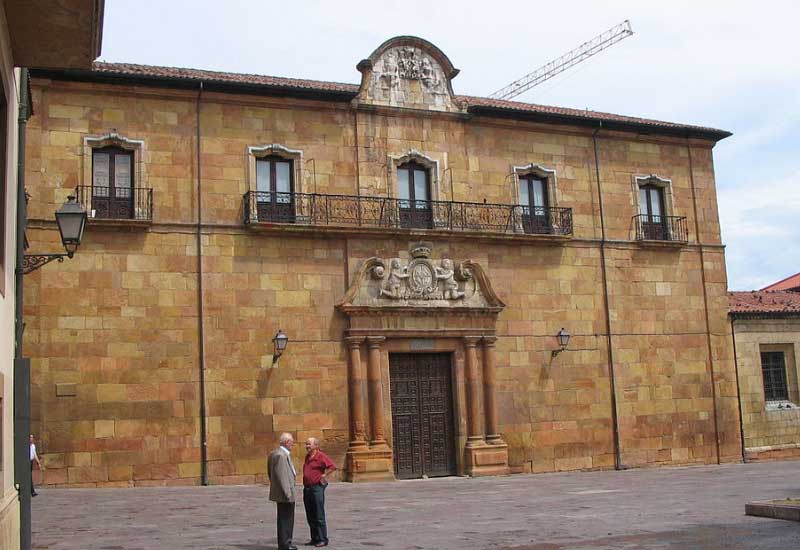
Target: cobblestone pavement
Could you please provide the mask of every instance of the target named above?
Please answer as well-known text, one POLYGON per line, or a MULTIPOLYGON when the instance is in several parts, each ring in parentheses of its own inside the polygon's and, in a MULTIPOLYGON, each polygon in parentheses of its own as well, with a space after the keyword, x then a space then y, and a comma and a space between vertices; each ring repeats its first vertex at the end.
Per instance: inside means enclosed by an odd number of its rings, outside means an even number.
MULTIPOLYGON (((333 483, 327 492, 331 549, 398 550, 494 548, 524 550, 640 549, 742 550, 800 549, 800 523, 744 516, 745 501, 800 496, 800 461, 698 467, 510 476, 497 478, 452 478, 364 484, 333 483)), ((42 489, 33 503, 33 549, 202 549, 269 550, 276 549, 275 506, 267 500, 267 488, 258 486, 220 486, 210 487, 111 489, 42 489)), ((302 504, 296 514, 295 543, 300 544, 309 539, 302 504)))

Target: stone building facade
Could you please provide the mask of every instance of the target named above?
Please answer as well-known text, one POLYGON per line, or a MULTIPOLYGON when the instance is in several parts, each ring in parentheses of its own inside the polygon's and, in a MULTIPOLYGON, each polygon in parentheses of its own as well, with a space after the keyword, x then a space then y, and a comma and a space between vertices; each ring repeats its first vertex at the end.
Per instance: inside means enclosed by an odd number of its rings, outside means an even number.
POLYGON ((76 191, 93 216, 75 259, 34 275, 26 308, 26 345, 34 359, 34 418, 42 435, 49 484, 116 486, 263 482, 266 453, 282 431, 319 438, 350 481, 458 474, 478 475, 738 461, 742 459, 733 354, 727 321, 726 279, 715 195, 712 150, 725 131, 621 116, 454 95, 452 80, 459 72, 439 49, 418 37, 388 39, 357 67, 363 77, 357 85, 120 64, 96 64, 92 71, 37 71, 31 84, 37 113, 29 125, 28 156, 33 242, 44 247, 58 238, 46 214, 76 191), (271 339, 279 329, 291 338, 286 352, 274 362, 271 339), (556 354, 556 333, 563 328, 572 335, 566 350, 556 354))
POLYGON ((730 292, 730 315, 740 393, 744 458, 749 461, 800 457, 800 399, 798 361, 800 357, 800 289, 793 291, 786 290, 739 292, 730 292))

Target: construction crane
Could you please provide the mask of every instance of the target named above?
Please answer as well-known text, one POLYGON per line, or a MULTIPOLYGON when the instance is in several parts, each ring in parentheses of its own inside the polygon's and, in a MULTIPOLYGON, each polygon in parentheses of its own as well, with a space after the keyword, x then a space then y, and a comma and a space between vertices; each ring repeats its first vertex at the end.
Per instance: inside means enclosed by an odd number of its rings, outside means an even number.
POLYGON ((607 30, 576 48, 549 62, 536 70, 504 87, 490 95, 489 98, 503 100, 509 100, 521 94, 555 76, 577 64, 597 54, 633 34, 629 19, 607 30))

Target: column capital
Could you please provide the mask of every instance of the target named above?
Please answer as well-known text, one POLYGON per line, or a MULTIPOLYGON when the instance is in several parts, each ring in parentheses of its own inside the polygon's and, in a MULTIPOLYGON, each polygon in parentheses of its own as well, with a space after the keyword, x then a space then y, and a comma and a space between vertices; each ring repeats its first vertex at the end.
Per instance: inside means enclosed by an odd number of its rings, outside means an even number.
POLYGON ((365 339, 363 336, 347 336, 349 337, 345 337, 345 341, 352 349, 352 347, 356 347, 363 343, 365 339))
POLYGON ((472 348, 476 347, 479 342, 481 341, 482 337, 480 336, 465 336, 462 338, 465 344, 468 348, 472 348))
POLYGON ((496 336, 492 335, 482 336, 482 341, 484 345, 485 346, 489 347, 490 346, 494 346, 498 338, 496 336))
POLYGON ((367 343, 370 348, 379 348, 386 339, 386 337, 382 336, 367 336, 366 339, 367 343))

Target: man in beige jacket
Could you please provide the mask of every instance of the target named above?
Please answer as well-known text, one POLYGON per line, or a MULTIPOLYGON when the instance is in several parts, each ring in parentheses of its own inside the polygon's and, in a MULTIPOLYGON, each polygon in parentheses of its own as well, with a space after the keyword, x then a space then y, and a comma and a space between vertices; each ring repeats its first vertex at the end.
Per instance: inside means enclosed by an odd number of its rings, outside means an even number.
POLYGON ((296 471, 291 461, 291 450, 294 444, 293 436, 289 433, 282 433, 279 439, 280 446, 269 455, 267 472, 270 482, 269 499, 277 503, 277 524, 278 546, 279 550, 298 550, 292 543, 296 495, 295 490, 296 471))

